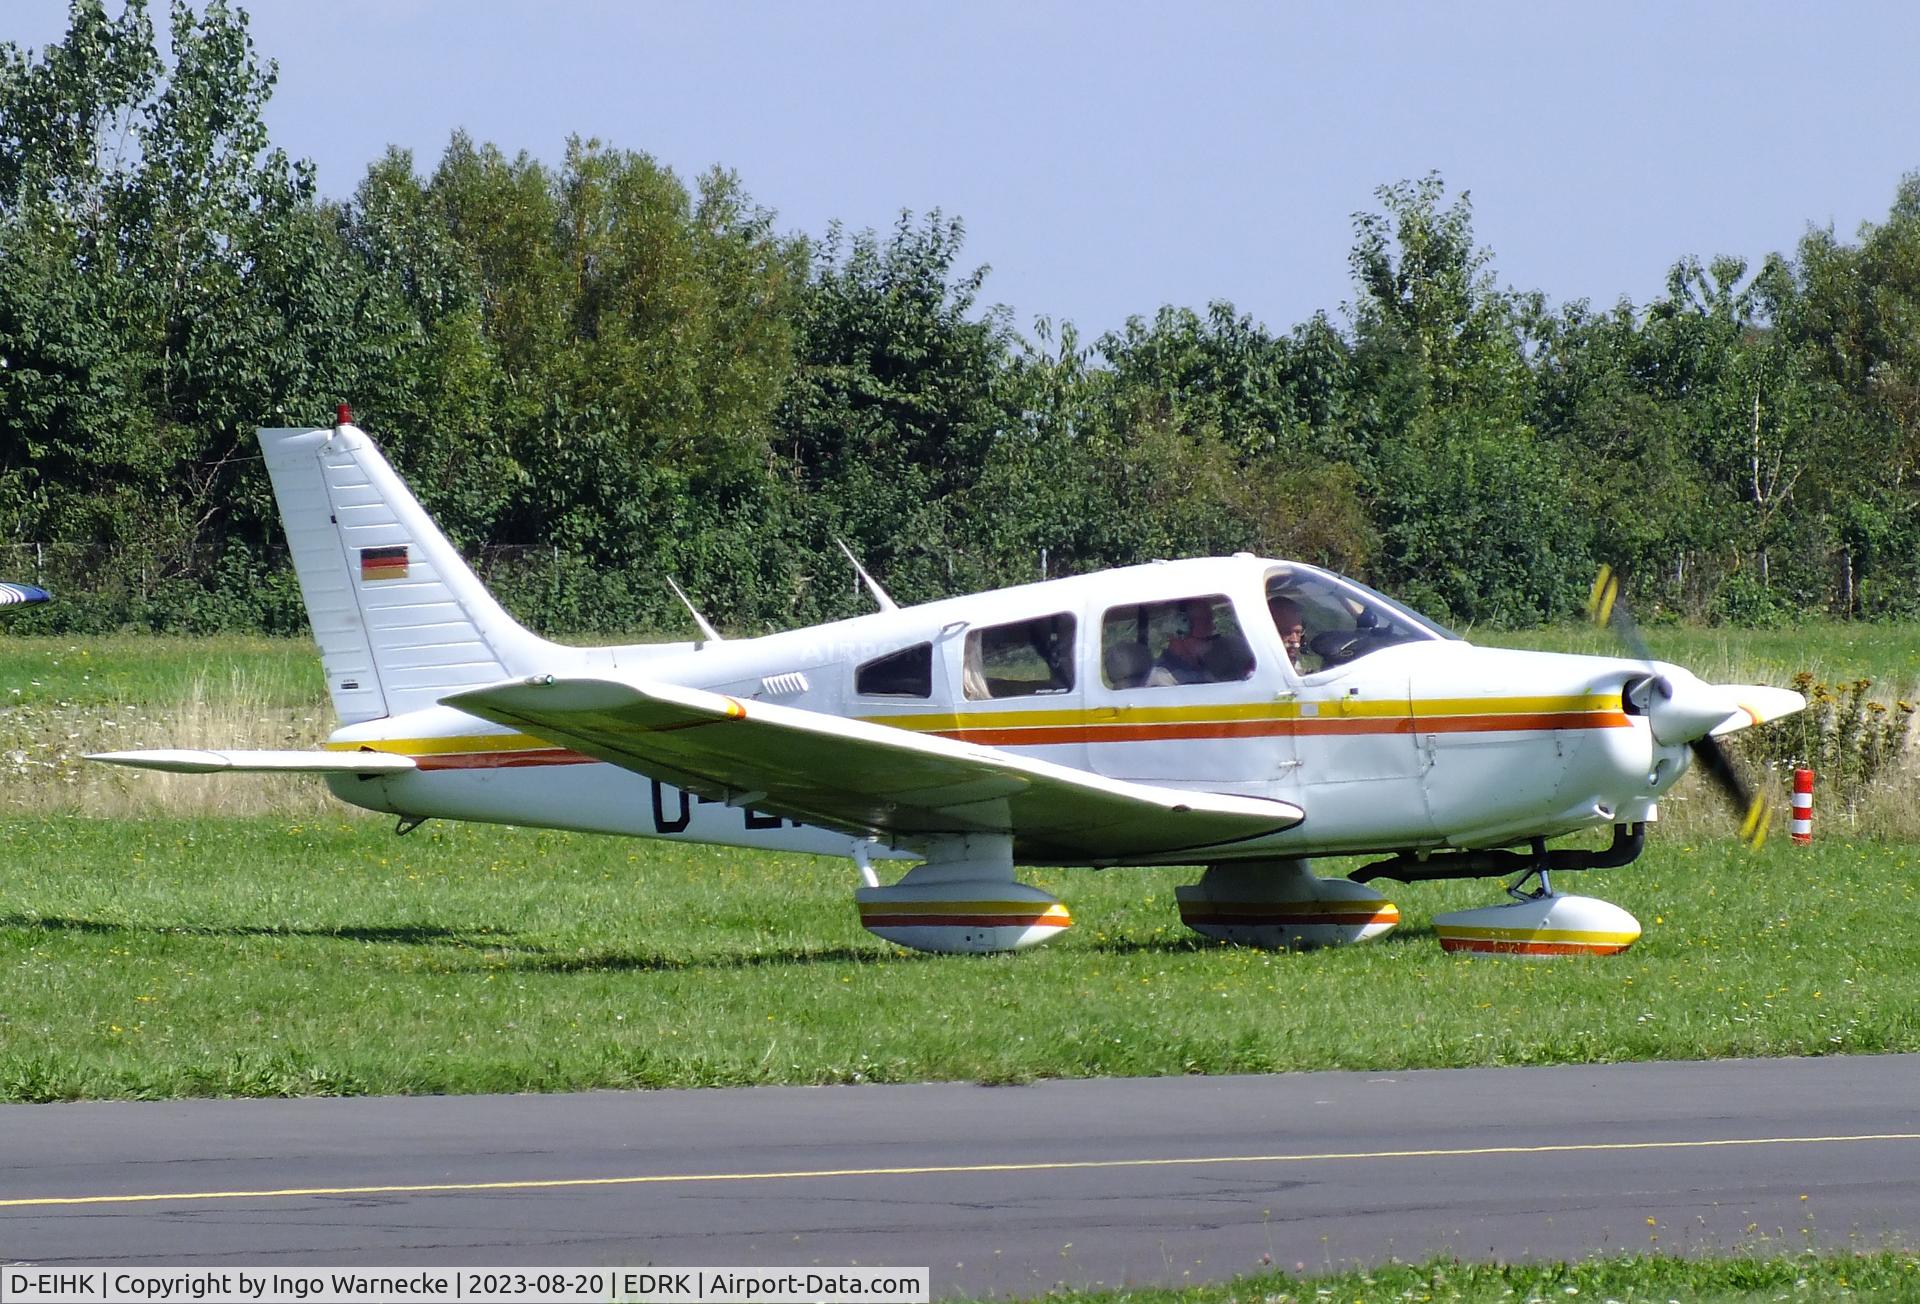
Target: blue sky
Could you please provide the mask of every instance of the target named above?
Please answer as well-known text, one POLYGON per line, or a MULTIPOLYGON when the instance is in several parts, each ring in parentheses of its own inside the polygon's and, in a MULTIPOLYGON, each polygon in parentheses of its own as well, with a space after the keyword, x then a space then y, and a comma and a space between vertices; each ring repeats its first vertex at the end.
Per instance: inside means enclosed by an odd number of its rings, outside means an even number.
MULTIPOLYGON (((785 228, 820 233, 830 220, 885 228, 900 210, 939 208, 966 220, 966 263, 991 265, 985 298, 1009 305, 1023 330, 1042 312, 1097 333, 1168 302, 1199 307, 1223 297, 1278 331, 1352 297, 1346 262, 1354 211, 1375 206, 1374 187, 1434 170, 1473 197, 1477 233, 1504 284, 1602 303, 1655 296, 1677 256, 1789 250, 1810 222, 1850 234, 1885 214, 1901 174, 1920 167, 1914 128, 1920 103, 1920 6, 1735 4, 1073 5, 972 0, 965 4, 505 3, 478 0, 262 0, 250 7, 257 47, 281 67, 269 121, 276 144, 316 163, 323 192, 344 197, 388 143, 410 148, 427 171, 454 130, 553 162, 572 132, 650 153, 688 176, 716 163, 732 168, 785 228)), ((5 0, 0 39, 37 47, 65 31, 65 0, 5 0)))

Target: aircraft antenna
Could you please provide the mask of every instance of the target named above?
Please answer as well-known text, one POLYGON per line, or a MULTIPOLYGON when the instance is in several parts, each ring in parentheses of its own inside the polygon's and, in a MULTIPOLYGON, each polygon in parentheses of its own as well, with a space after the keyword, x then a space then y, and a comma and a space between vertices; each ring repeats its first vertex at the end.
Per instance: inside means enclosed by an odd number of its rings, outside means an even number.
POLYGON ((688 610, 699 629, 708 641, 717 642, 725 641, 722 635, 718 633, 694 605, 683 590, 671 576, 667 576, 665 580, 674 593, 688 610))
POLYGON ((853 552, 843 541, 836 538, 835 541, 854 568, 859 578, 871 593, 880 609, 887 612, 898 610, 898 605, 873 577, 867 572, 853 552))

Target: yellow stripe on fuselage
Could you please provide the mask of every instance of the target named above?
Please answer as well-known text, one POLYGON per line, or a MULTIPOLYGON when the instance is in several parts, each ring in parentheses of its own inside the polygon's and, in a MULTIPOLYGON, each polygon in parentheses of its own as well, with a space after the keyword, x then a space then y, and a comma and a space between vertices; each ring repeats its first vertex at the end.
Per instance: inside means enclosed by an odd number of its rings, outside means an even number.
POLYGON ((1062 902, 1047 903, 1030 900, 961 900, 927 899, 923 900, 892 900, 857 903, 861 915, 942 912, 979 915, 1000 914, 1068 918, 1070 913, 1062 902))
POLYGON ((1411 705, 1415 717, 1496 714, 1534 714, 1571 712, 1620 713, 1621 699, 1619 693, 1574 695, 1485 698, 1441 698, 1416 700, 1411 705))
POLYGON ((1318 702, 1260 702, 1213 705, 1086 707, 1067 709, 1008 709, 860 716, 862 721, 917 732, 943 732, 974 729, 1080 727, 1124 720, 1136 724, 1188 724, 1278 720, 1371 717, 1376 718, 1486 716, 1579 713, 1619 714, 1621 701, 1617 693, 1489 698, 1450 698, 1417 700, 1336 698, 1318 702))
POLYGON ((1615 945, 1631 944, 1641 936, 1639 932, 1610 932, 1597 930, 1471 927, 1435 924, 1435 931, 1439 937, 1463 940, 1549 942, 1615 945))
POLYGON ((1617 694, 1493 697, 1416 700, 1336 698, 1318 702, 1263 702, 1205 705, 1003 709, 958 712, 946 711, 861 717, 865 722, 992 745, 1043 745, 1082 742, 1168 741, 1290 735, 1328 735, 1377 733, 1528 732, 1553 729, 1626 727, 1629 723, 1617 694))

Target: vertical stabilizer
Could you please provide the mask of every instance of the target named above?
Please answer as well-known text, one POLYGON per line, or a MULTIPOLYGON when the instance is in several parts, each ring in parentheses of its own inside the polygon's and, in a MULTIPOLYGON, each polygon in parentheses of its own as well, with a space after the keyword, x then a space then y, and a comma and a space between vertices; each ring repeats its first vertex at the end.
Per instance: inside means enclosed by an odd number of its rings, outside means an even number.
POLYGON ((260 439, 334 705, 344 725, 429 707, 449 693, 535 672, 561 670, 564 651, 521 627, 498 605, 364 433, 351 424, 327 429, 259 429, 260 439))

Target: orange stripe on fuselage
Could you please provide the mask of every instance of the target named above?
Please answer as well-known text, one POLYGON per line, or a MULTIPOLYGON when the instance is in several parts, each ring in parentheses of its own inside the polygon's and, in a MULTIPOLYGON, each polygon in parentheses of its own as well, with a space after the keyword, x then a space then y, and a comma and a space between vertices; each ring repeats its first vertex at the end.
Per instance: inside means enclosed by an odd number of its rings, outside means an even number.
POLYGON ((600 763, 596 758, 566 749, 546 749, 418 755, 414 756, 418 771, 466 770, 504 768, 519 768, 600 763))

